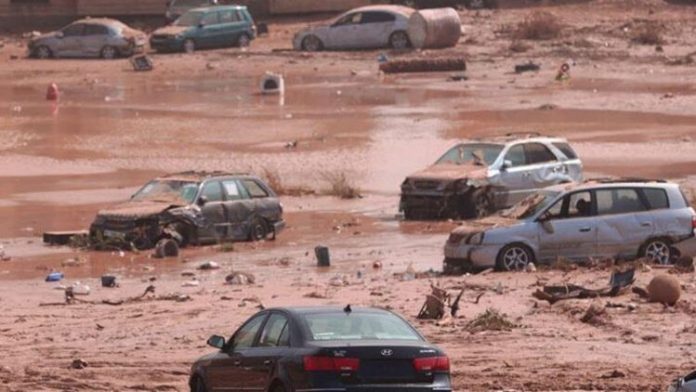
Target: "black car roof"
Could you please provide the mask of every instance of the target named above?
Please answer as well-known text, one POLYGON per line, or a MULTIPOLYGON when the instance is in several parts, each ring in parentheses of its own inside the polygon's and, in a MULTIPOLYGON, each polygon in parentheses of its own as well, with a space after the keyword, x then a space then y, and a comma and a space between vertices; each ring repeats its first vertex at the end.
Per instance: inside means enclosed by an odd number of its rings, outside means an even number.
MULTIPOLYGON (((284 311, 296 315, 316 314, 323 313, 341 313, 345 312, 345 307, 335 306, 321 306, 303 307, 300 306, 296 307, 279 307, 266 309, 269 311, 284 311)), ((386 314, 394 314, 384 309, 365 307, 351 307, 351 313, 363 313, 386 314)))

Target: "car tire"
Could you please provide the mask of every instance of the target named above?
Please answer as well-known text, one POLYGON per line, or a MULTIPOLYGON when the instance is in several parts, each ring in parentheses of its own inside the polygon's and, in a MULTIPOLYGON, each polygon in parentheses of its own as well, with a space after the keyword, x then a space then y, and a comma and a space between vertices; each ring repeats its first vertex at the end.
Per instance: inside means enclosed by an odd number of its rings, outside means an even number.
POLYGON ((323 42, 315 35, 309 35, 303 38, 301 46, 304 51, 312 52, 321 51, 324 47, 323 42))
POLYGON ((39 59, 47 59, 53 57, 53 54, 51 50, 48 46, 44 45, 39 45, 34 51, 34 57, 38 58, 39 59))
POLYGON ((669 240, 662 238, 656 238, 648 241, 641 247, 639 254, 641 257, 646 258, 653 263, 663 265, 667 265, 672 263, 674 254, 669 240))
POLYGON ((390 47, 396 50, 402 50, 407 49, 411 47, 410 39, 406 31, 399 30, 394 32, 390 35, 389 42, 390 47))
POLYGON ((237 46, 241 48, 249 47, 251 42, 251 38, 246 34, 242 34, 238 37, 237 42, 237 46))
POLYGON ((268 224, 264 218, 256 217, 252 222, 250 229, 249 237, 252 242, 257 241, 261 241, 267 239, 269 235, 270 231, 268 224))
POLYGON ((115 59, 118 55, 118 51, 115 47, 111 46, 106 46, 101 49, 100 54, 101 58, 110 60, 111 59, 115 59))
POLYGON ((183 51, 190 54, 194 52, 195 52, 196 48, 195 42, 191 39, 186 39, 183 43, 183 51))
POLYGON ((532 251, 526 245, 518 243, 513 243, 507 245, 500 250, 496 259, 496 268, 500 271, 522 271, 531 263, 535 262, 534 255, 532 251))
POLYGON ((476 218, 474 219, 482 218, 487 216, 491 213, 492 209, 492 203, 491 199, 490 194, 487 189, 476 189, 471 192, 468 202, 469 206, 468 214, 470 218, 476 218))

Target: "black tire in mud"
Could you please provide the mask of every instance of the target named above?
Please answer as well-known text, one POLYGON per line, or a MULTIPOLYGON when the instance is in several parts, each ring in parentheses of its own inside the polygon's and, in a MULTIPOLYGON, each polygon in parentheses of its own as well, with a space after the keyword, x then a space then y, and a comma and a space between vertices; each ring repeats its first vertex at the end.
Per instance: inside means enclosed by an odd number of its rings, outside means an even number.
POLYGON ((175 239, 169 238, 164 238, 159 240, 155 248, 155 256, 159 258, 178 257, 179 253, 179 245, 175 239))
POLYGON ((475 219, 486 217, 493 211, 493 205, 490 193, 486 188, 480 188, 472 191, 469 195, 467 202, 467 217, 475 219))
POLYGON ((270 229, 268 224, 266 220, 260 217, 255 217, 252 221, 250 229, 249 238, 250 241, 261 241, 267 239, 270 233, 270 229))

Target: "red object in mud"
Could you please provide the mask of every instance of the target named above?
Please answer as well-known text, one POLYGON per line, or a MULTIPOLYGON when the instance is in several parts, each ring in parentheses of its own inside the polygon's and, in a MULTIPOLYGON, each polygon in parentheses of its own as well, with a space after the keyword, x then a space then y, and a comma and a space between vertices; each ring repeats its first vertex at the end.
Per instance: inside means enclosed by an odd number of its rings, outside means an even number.
POLYGON ((58 87, 55 83, 51 83, 48 88, 46 94, 46 100, 54 101, 58 100, 59 96, 59 91, 58 87))

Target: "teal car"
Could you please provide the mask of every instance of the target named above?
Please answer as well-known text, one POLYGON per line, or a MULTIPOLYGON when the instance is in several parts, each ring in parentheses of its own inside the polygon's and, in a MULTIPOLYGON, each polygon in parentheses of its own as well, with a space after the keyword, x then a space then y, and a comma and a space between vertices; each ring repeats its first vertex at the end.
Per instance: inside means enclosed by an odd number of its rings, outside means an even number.
POLYGON ((171 25, 158 29, 151 35, 150 42, 151 48, 159 52, 183 51, 189 53, 199 49, 233 46, 247 47, 256 36, 256 26, 246 6, 229 5, 231 6, 217 6, 192 9, 182 15, 171 25))

